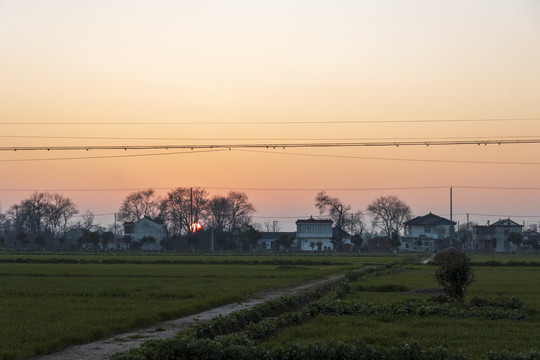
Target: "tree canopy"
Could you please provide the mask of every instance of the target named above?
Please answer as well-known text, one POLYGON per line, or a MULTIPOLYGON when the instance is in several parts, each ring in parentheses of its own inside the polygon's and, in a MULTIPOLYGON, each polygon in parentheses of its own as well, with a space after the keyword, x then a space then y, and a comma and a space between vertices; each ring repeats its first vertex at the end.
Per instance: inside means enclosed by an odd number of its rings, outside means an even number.
POLYGON ((372 216, 374 224, 390 238, 392 237, 392 233, 398 233, 402 230, 404 222, 411 218, 411 208, 396 196, 381 196, 373 201, 367 208, 368 213, 372 216))

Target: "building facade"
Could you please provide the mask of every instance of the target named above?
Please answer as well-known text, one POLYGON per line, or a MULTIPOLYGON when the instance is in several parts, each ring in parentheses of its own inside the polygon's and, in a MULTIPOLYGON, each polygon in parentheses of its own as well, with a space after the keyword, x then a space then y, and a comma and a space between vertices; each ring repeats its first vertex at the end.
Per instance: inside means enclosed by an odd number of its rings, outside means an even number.
POLYGON ((312 217, 304 220, 300 219, 296 221, 296 228, 297 226, 296 236, 299 250, 304 251, 334 251, 334 246, 332 242, 333 231, 332 226, 333 222, 330 220, 318 220, 312 217))
POLYGON ((454 235, 454 227, 457 223, 450 220, 431 213, 426 215, 416 217, 404 223, 404 235, 401 239, 401 244, 400 249, 406 251, 433 252, 438 251, 448 246, 450 237, 454 235))
POLYGON ((512 233, 516 233, 522 236, 522 230, 523 226, 515 222, 508 218, 509 219, 502 219, 492 224, 482 225, 478 225, 473 228, 473 242, 475 251, 500 252, 509 252, 516 251, 519 247, 512 243, 510 237, 512 233))
POLYGON ((147 217, 141 219, 133 222, 128 222, 124 223, 124 235, 131 236, 131 244, 138 244, 142 250, 162 250, 161 241, 167 237, 167 230, 165 225, 157 222, 147 217), (153 239, 156 241, 150 242, 144 242, 145 237, 147 239, 153 239))

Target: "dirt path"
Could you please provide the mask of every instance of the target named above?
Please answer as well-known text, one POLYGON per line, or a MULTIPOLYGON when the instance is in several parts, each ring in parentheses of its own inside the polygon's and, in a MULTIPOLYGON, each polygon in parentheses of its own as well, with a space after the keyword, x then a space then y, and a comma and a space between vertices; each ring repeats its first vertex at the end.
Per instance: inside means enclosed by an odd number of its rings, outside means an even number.
POLYGON ((252 295, 250 300, 244 302, 231 304, 216 308, 193 315, 157 324, 147 328, 137 330, 132 332, 116 335, 110 338, 68 348, 59 352, 38 357, 34 360, 105 360, 115 353, 128 350, 128 349, 140 346, 144 341, 173 337, 181 330, 197 322, 202 322, 210 320, 219 315, 226 315, 244 309, 248 309, 263 302, 287 295, 291 295, 327 284, 339 281, 345 275, 336 275, 330 277, 261 291, 252 295))

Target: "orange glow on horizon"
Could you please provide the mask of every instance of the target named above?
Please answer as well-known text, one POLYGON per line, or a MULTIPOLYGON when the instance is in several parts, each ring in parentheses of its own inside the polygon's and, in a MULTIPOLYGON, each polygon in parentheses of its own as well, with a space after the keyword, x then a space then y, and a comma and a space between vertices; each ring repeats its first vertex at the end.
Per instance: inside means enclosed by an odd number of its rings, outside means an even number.
MULTIPOLYGON (((102 3, 87 5, 61 0, 55 9, 40 1, 3 1, 0 18, 0 146, 104 146, 228 144, 276 144, 276 149, 186 150, 107 150, 31 152, 1 151, 0 205, 3 212, 35 190, 57 190, 71 197, 83 212, 87 209, 104 214, 103 223, 111 222, 124 197, 134 189, 154 188, 163 197, 171 188, 197 186, 207 188, 211 196, 234 189, 246 192, 257 209, 258 222, 280 217, 317 215, 313 200, 317 191, 327 190, 361 211, 379 195, 397 195, 412 206, 414 214, 449 212, 448 187, 457 186, 533 188, 540 184, 539 145, 378 147, 284 149, 278 144, 332 141, 395 141, 411 139, 517 138, 540 137, 540 26, 538 5, 524 0, 496 3, 482 0, 468 5, 465 12, 460 4, 418 1, 378 3, 358 2, 331 4, 317 0, 303 4, 228 2, 142 4, 102 3), (461 119, 457 122, 408 122, 408 120, 461 119), (508 119, 503 121, 464 121, 476 119, 508 119)), ((455 189, 455 213, 539 215, 537 191, 533 190, 455 189)))

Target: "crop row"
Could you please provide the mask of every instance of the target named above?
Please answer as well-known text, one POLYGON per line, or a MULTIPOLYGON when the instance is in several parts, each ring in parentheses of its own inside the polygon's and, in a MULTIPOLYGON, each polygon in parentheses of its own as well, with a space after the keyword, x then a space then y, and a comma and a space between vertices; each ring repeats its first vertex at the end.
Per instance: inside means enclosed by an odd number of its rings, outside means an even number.
POLYGON ((523 309, 509 308, 501 306, 485 305, 481 306, 467 305, 461 305, 449 303, 441 304, 434 302, 410 298, 394 303, 357 302, 352 304, 338 300, 323 302, 318 302, 316 305, 318 313, 329 315, 357 315, 361 314, 370 315, 383 314, 409 316, 418 316, 422 317, 431 316, 438 316, 456 318, 464 318, 479 317, 492 320, 506 319, 509 320, 524 320, 528 319, 528 315, 523 309))
MULTIPOLYGON (((264 348, 255 346, 253 342, 247 339, 231 338, 218 341, 214 341, 207 339, 191 339, 187 340, 176 338, 171 338, 158 344, 150 342, 144 346, 149 350, 145 354, 129 352, 114 356, 114 360, 143 360, 152 359, 158 360, 203 359, 226 360, 232 359, 245 360, 257 359, 272 360, 302 360, 306 359, 317 360, 338 360, 347 359, 370 360, 472 360, 469 356, 441 347, 425 349, 413 344, 408 344, 398 347, 390 347, 386 349, 377 349, 370 345, 361 343, 353 345, 340 342, 315 343, 310 345, 300 344, 289 344, 271 349, 264 348)), ((540 358, 540 352, 520 353, 503 352, 491 352, 478 359, 483 360, 536 360, 540 358)))
MULTIPOLYGON (((490 300, 475 298, 474 304, 465 305, 408 299, 398 303, 361 303, 349 304, 341 300, 351 289, 349 283, 343 281, 328 292, 316 296, 288 297, 260 305, 251 310, 247 310, 224 317, 219 317, 207 323, 195 325, 180 333, 176 337, 164 340, 147 342, 140 348, 114 355, 113 360, 184 359, 192 358, 205 359, 320 359, 343 359, 347 358, 364 359, 470 359, 465 355, 449 351, 445 348, 425 349, 412 345, 382 349, 367 344, 317 343, 309 345, 291 344, 270 349, 259 345, 262 341, 286 328, 306 322, 318 315, 373 314, 412 315, 416 316, 479 317, 490 319, 503 319, 522 320, 527 318, 527 314, 523 311, 523 304, 519 299, 509 298, 501 298, 490 300)), ((538 353, 514 354, 503 352, 494 352, 486 355, 483 359, 538 359, 538 353)))

